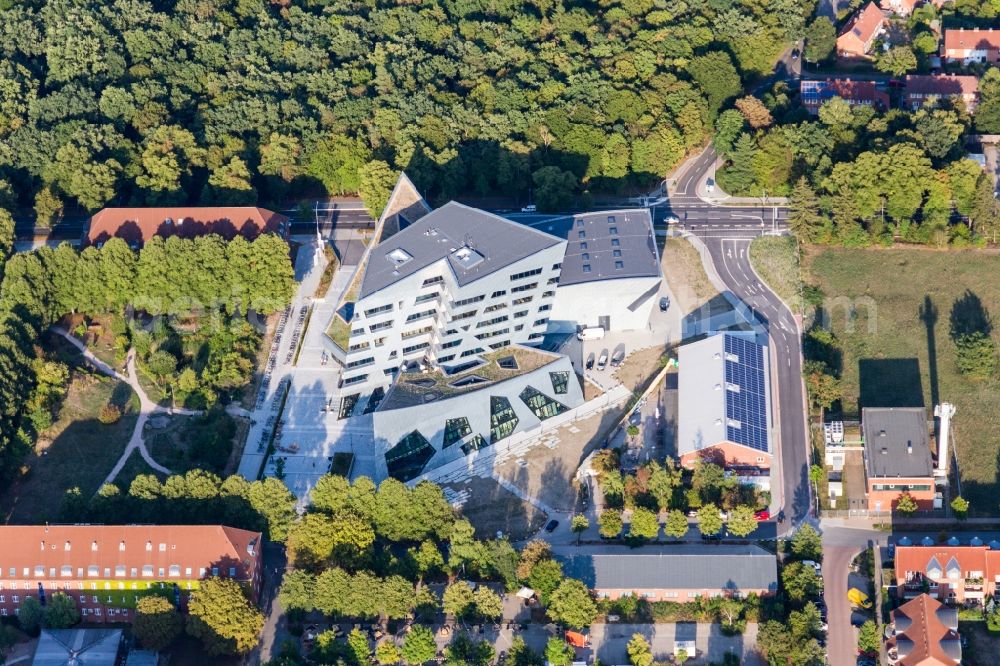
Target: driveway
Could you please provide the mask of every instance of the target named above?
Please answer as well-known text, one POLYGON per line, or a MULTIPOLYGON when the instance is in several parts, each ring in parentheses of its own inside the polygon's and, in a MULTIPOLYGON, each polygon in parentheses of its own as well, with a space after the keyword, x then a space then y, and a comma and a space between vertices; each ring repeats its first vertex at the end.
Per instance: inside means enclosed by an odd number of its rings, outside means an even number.
POLYGON ((851 580, 852 573, 850 567, 853 558, 871 542, 884 541, 886 535, 866 527, 858 529, 823 525, 823 562, 824 596, 828 611, 828 663, 832 666, 853 666, 856 661, 857 630, 852 624, 852 609, 846 595, 851 584, 861 582, 851 580))
POLYGON ((678 623, 634 624, 594 624, 591 628, 591 648, 579 652, 578 656, 590 658, 595 655, 602 664, 630 664, 626 647, 634 634, 639 633, 649 641, 655 658, 663 662, 673 655, 676 638, 687 639, 694 638, 698 656, 688 662, 692 664, 721 663, 727 653, 739 655, 741 664, 748 666, 757 666, 765 663, 756 652, 757 624, 749 623, 743 635, 727 636, 722 633, 720 624, 682 622, 678 623))

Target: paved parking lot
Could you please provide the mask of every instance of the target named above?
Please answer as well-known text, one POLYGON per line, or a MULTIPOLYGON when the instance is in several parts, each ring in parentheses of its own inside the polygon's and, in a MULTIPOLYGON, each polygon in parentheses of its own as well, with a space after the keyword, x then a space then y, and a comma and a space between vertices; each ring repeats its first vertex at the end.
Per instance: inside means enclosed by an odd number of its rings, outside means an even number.
POLYGON ((694 664, 721 663, 727 653, 738 655, 743 666, 757 666, 765 663, 755 651, 757 630, 757 624, 748 624, 743 635, 727 636, 722 633, 720 625, 703 623, 659 623, 655 624, 596 624, 592 626, 590 653, 598 658, 602 664, 618 665, 630 663, 626 648, 627 644, 636 632, 642 635, 650 642, 655 659, 665 661, 674 654, 675 638, 686 639, 694 638, 697 651, 696 657, 685 663, 694 664))

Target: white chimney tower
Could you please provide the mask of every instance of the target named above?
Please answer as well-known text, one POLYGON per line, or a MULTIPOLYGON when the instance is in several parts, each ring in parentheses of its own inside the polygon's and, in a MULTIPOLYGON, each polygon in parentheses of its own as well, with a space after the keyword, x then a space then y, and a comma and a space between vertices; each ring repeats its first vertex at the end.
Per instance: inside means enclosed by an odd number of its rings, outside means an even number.
POLYGON ((954 406, 950 403, 945 402, 935 407, 934 413, 940 420, 938 444, 938 453, 937 468, 935 471, 935 476, 947 476, 950 436, 950 422, 956 410, 954 406))

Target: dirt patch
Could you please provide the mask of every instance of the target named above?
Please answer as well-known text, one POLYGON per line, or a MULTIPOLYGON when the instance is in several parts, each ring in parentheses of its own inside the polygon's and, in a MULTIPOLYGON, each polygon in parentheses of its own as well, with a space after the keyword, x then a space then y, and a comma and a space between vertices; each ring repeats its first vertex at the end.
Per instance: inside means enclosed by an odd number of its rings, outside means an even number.
POLYGON ((632 352, 614 374, 614 378, 632 392, 643 389, 662 368, 661 358, 667 350, 667 345, 661 346, 657 345, 632 352))
POLYGON ((577 492, 576 471, 586 455, 603 443, 621 416, 621 410, 613 409, 573 423, 547 434, 544 442, 537 445, 521 458, 509 461, 496 468, 497 474, 517 487, 528 496, 536 498, 556 510, 571 511, 576 506, 577 492))
POLYGON ((691 312, 720 294, 712 284, 704 270, 700 254, 692 244, 683 238, 667 238, 662 251, 661 262, 665 278, 683 312, 691 312))
POLYGON ((465 483, 446 484, 445 487, 458 492, 469 492, 469 499, 458 509, 476 528, 477 536, 482 539, 493 538, 497 531, 501 531, 513 541, 519 541, 527 538, 539 530, 547 519, 544 513, 528 502, 522 500, 493 480, 476 477, 465 483))

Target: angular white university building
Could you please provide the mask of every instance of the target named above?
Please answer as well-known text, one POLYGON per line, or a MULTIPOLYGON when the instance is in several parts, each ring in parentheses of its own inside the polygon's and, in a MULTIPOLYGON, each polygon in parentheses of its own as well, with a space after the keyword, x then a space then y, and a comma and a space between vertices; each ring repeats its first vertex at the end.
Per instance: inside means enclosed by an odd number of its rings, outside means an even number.
POLYGON ((568 357, 536 349, 548 334, 570 334, 584 326, 603 326, 607 331, 645 329, 663 279, 649 212, 642 209, 583 214, 524 224, 454 202, 432 210, 403 175, 377 228, 378 243, 370 248, 329 330, 342 368, 341 390, 353 413, 372 414, 375 444, 381 451, 378 474, 408 479, 460 459, 489 455, 483 450, 509 437, 538 428, 541 422, 572 410, 584 402, 581 384, 568 357))

